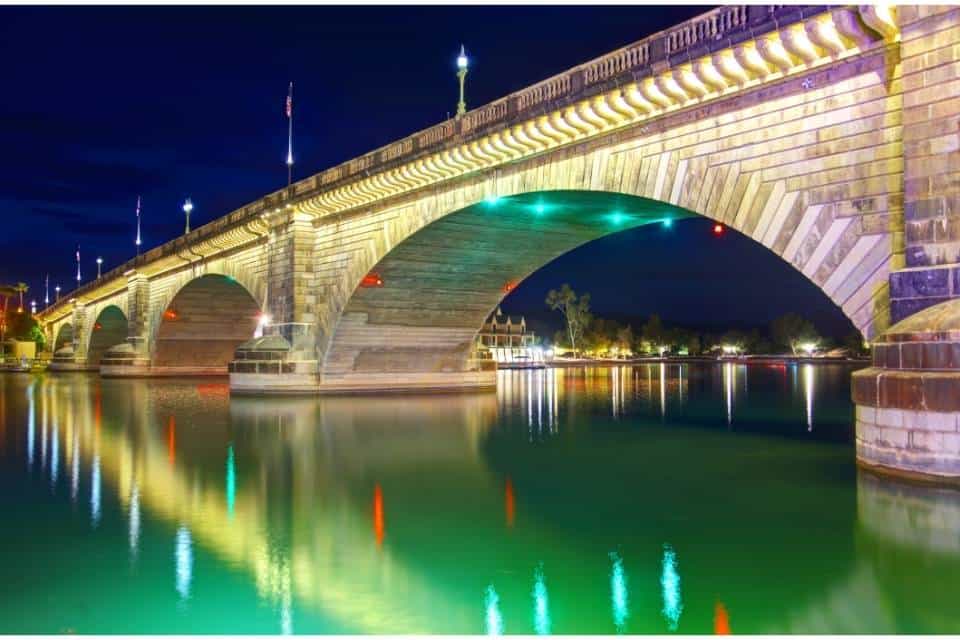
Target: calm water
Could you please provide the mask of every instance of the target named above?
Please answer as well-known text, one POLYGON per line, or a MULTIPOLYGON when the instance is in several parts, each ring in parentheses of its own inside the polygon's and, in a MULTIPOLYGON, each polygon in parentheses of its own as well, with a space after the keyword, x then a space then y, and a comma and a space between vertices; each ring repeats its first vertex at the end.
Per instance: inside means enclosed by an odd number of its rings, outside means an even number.
POLYGON ((960 494, 886 482, 856 471, 853 458, 848 366, 820 366, 648 365, 633 368, 503 372, 497 394, 423 397, 231 400, 223 382, 104 381, 92 375, 0 375, 0 568, 0 632, 467 633, 959 632, 960 628, 960 494))

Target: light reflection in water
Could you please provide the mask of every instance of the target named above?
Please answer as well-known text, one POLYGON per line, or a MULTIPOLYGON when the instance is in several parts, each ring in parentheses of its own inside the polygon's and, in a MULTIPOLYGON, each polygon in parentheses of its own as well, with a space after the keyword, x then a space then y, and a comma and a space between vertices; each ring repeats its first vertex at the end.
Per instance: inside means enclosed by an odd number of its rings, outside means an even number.
POLYGON ((669 630, 674 632, 677 628, 680 616, 683 608, 681 592, 680 579, 677 568, 676 554, 670 545, 665 544, 663 550, 661 584, 663 603, 662 613, 668 623, 669 630))
POLYGON ((534 626, 535 630, 538 635, 549 635, 551 626, 550 621, 548 595, 543 572, 542 564, 535 569, 534 574, 533 601, 534 599, 534 626))
POLYGON ((728 362, 723 365, 723 380, 725 392, 727 415, 727 421, 728 427, 732 422, 733 396, 734 388, 734 373, 733 364, 728 362))
POLYGON ((374 515, 374 530, 376 543, 378 547, 382 546, 385 535, 385 530, 384 507, 382 490, 380 485, 376 483, 374 491, 374 515))
POLYGON ((511 478, 508 476, 505 481, 504 490, 504 502, 506 527, 511 528, 514 526, 515 518, 515 501, 514 490, 511 478))
POLYGON ((728 613, 723 603, 718 600, 715 605, 714 616, 714 634, 719 635, 727 635, 731 634, 728 613))
POLYGON ((813 402, 814 380, 814 367, 810 363, 803 365, 804 391, 805 395, 806 415, 808 431, 813 431, 813 402))
POLYGON ((609 556, 612 562, 611 579, 611 598, 614 624, 618 633, 624 632, 626 622, 629 617, 629 607, 627 585, 627 579, 621 556, 616 552, 611 552, 609 556))
POLYGON ((134 483, 131 492, 128 517, 129 517, 129 543, 131 552, 133 556, 137 555, 140 531, 140 504, 139 489, 136 483, 134 483))
POLYGON ((502 635, 504 627, 502 615, 499 606, 499 597, 493 585, 489 585, 486 590, 485 595, 485 626, 487 635, 502 635))
POLYGON ((233 444, 231 443, 228 447, 226 466, 226 477, 225 481, 226 499, 228 514, 232 517, 234 514, 236 483, 236 475, 233 444))
POLYGON ((45 472, 46 468, 47 453, 48 415, 45 414, 41 420, 41 470, 45 472))
POLYGON ((188 599, 190 595, 190 590, 192 579, 193 560, 192 543, 192 538, 189 530, 186 526, 181 525, 176 533, 175 559, 176 567, 176 589, 182 600, 188 599))
POLYGON ((659 383, 660 401, 661 417, 665 417, 666 409, 666 365, 662 361, 659 366, 659 383))
POLYGON ((71 501, 76 502, 79 489, 80 468, 79 461, 79 434, 77 430, 74 430, 73 435, 73 450, 71 458, 71 463, 72 467, 71 472, 71 501))
POLYGON ((91 522, 94 527, 98 526, 101 515, 101 488, 100 465, 100 459, 99 455, 95 455, 93 460, 91 476, 91 495, 90 499, 91 511, 91 522))
POLYGON ((167 433, 168 440, 167 444, 168 448, 168 455, 169 463, 172 467, 175 463, 176 449, 175 445, 176 443, 176 436, 175 432, 176 426, 174 416, 170 415, 168 419, 167 433))
POLYGON ((58 429, 56 420, 52 420, 51 439, 51 461, 50 474, 51 488, 55 488, 58 476, 59 447, 58 436, 58 429))
POLYGON ((35 403, 34 392, 35 384, 31 384, 27 389, 28 409, 27 442, 27 456, 28 468, 32 468, 34 457, 35 423, 35 403))

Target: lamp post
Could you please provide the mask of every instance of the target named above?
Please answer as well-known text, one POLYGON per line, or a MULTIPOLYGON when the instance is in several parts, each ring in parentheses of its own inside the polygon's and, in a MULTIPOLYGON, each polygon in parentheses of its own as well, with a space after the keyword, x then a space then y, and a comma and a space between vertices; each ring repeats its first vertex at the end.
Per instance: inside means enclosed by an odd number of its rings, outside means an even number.
POLYGON ((96 260, 97 266, 97 278, 99 279, 101 276, 101 269, 103 261, 102 257, 98 257, 96 260))
POLYGON ((36 314, 37 302, 33 299, 30 304, 31 304, 31 315, 35 315, 36 314))
POLYGON ((186 221, 185 226, 185 234, 188 234, 190 231, 190 214, 193 209, 193 205, 189 196, 185 201, 182 208, 185 214, 186 221))
POLYGON ((55 285, 55 302, 59 302, 61 288, 58 284, 56 287, 55 285))
POLYGON ((457 65, 458 69, 457 76, 459 80, 460 98, 457 107, 456 114, 458 118, 466 113, 466 105, 464 95, 465 78, 468 70, 468 59, 463 45, 461 45, 461 50, 457 60, 457 65))

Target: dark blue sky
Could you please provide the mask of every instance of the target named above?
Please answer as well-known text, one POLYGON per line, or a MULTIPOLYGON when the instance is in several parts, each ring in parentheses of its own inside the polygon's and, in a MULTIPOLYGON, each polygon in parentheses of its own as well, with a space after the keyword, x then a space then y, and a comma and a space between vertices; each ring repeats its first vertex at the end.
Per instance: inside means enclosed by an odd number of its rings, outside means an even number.
MULTIPOLYGON (((147 248, 169 240, 183 230, 182 199, 192 197, 196 227, 285 184, 286 123, 282 115, 287 82, 295 81, 295 176, 304 177, 444 119, 456 106, 455 54, 463 41, 471 58, 467 102, 475 107, 702 12, 702 7, 182 7, 162 7, 0 7, 0 67, 4 98, 0 103, 0 199, 5 232, 0 240, 0 282, 25 281, 33 287, 31 297, 42 298, 43 273, 66 288, 73 287, 75 245, 80 244, 85 278, 95 273, 94 257, 102 255, 107 270, 133 255, 135 196, 143 195, 143 236, 147 248)), ((509 306, 520 312, 540 310, 545 289, 566 280, 593 293, 597 311, 643 314, 658 310, 668 321, 691 324, 763 324, 769 316, 788 310, 808 312, 826 331, 845 332, 845 320, 824 295, 763 248, 743 238, 712 241, 706 225, 692 221, 676 225, 668 242, 650 230, 628 232, 571 253, 537 274, 510 297, 509 306), (729 304, 714 303, 722 290, 729 304)))

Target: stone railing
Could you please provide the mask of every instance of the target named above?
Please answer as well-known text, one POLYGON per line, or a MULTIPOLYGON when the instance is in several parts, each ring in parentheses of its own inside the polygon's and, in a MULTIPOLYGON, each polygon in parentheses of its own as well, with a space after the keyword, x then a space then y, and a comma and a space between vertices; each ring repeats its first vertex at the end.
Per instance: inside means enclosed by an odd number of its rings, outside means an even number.
POLYGON ((546 110, 576 99, 607 84, 618 84, 645 74, 658 64, 667 66, 726 46, 735 41, 780 28, 826 9, 820 6, 763 5, 731 5, 715 9, 667 30, 660 32, 471 111, 459 118, 450 119, 312 176, 264 197, 194 231, 143 254, 106 274, 101 278, 63 296, 61 301, 80 295, 129 270, 184 249, 191 244, 285 205, 340 186, 376 171, 398 165, 437 149, 502 125, 528 113, 546 110))

